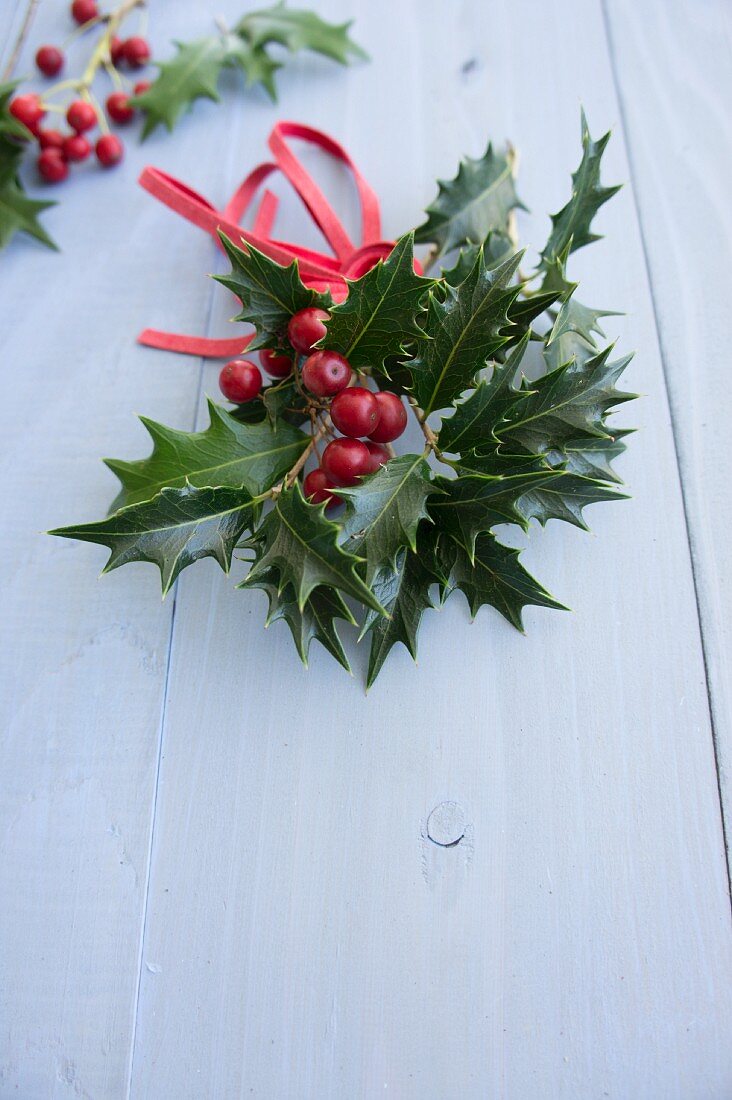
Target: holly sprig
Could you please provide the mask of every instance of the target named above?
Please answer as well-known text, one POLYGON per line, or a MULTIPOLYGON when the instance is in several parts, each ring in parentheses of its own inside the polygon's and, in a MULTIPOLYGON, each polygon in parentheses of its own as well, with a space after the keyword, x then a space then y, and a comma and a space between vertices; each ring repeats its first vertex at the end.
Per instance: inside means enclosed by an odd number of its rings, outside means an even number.
POLYGON ((552 220, 552 232, 533 271, 523 271, 524 254, 515 249, 515 210, 521 206, 510 169, 514 159, 490 148, 483 159, 463 162, 454 181, 442 184, 417 238, 432 246, 421 274, 414 261, 414 232, 400 238, 389 257, 347 285, 347 297, 338 303, 302 283, 296 262, 284 268, 256 250, 223 238, 232 271, 219 279, 243 302, 239 319, 254 327, 253 342, 274 379, 263 389, 260 369, 248 360, 235 360, 221 371, 222 392, 238 404, 230 411, 210 403, 208 428, 198 433, 177 432, 145 420, 154 445, 151 457, 135 462, 107 461, 122 485, 110 515, 100 522, 58 529, 53 534, 104 544, 111 550, 106 570, 136 559, 157 564, 166 591, 186 565, 210 555, 227 571, 236 551, 251 564, 239 588, 265 590, 269 604, 267 622, 284 619, 305 664, 314 638, 343 666, 350 667, 336 621, 360 625, 359 639, 371 643, 366 684, 372 685, 394 645, 402 643, 414 657, 422 617, 459 590, 473 615, 488 604, 520 630, 525 606, 563 608, 523 566, 520 551, 502 542, 501 528, 560 520, 585 529, 584 509, 591 504, 623 498, 612 462, 622 452, 627 431, 608 422, 618 406, 634 397, 616 386, 631 356, 616 357, 604 340, 598 320, 609 312, 582 305, 566 270, 574 249, 599 238, 590 229, 596 211, 615 190, 600 185, 600 161, 608 136, 595 143, 582 116, 582 158, 568 203, 552 220), (410 410, 423 445, 404 454, 394 451, 410 410))
POLYGON ((219 101, 218 82, 224 68, 236 68, 243 72, 247 89, 260 84, 271 99, 276 100, 275 72, 283 67, 282 56, 309 49, 343 65, 368 56, 348 35, 350 24, 330 24, 308 10, 287 7, 283 0, 272 7, 247 13, 230 29, 222 26, 217 33, 189 42, 175 42, 177 53, 170 61, 154 62, 148 40, 141 33, 122 38, 128 20, 147 0, 121 0, 106 12, 100 11, 96 0, 72 0, 69 13, 77 25, 60 46, 45 44, 36 49, 35 60, 40 73, 50 78, 62 75, 70 48, 75 52, 77 39, 89 48, 77 76, 66 76, 46 86, 42 93, 19 91, 20 81, 0 85, 0 250, 18 232, 25 232, 52 248, 57 247, 38 221, 38 215, 53 203, 28 198, 18 169, 37 142, 36 168, 43 183, 55 185, 66 180, 75 166, 94 159, 106 169, 122 161, 125 145, 112 127, 126 126, 142 116, 141 139, 145 140, 159 125, 171 131, 199 97, 219 101), (157 64, 160 72, 155 80, 128 78, 128 74, 150 63, 157 64), (52 117, 64 118, 69 128, 65 132, 48 125, 52 117), (101 85, 107 81, 106 95, 101 94, 101 85))

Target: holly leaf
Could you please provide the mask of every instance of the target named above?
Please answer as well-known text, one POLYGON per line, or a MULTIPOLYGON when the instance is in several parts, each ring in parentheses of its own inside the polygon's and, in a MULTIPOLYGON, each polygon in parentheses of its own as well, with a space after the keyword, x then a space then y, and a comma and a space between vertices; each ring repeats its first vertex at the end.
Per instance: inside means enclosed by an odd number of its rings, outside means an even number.
POLYGON ((384 362, 387 357, 403 355, 406 342, 413 338, 421 339, 425 336, 418 323, 423 301, 434 280, 420 277, 414 273, 413 236, 412 232, 400 239, 387 259, 379 262, 358 280, 348 281, 348 295, 343 302, 330 308, 331 318, 327 325, 327 335, 318 345, 337 351, 346 357, 354 368, 373 368, 385 373, 384 362))
POLYGON ((603 187, 600 182, 600 169, 602 156, 610 137, 610 131, 596 142, 591 138, 585 114, 582 110, 581 123, 583 154, 579 167, 572 176, 572 195, 568 203, 552 217, 552 230, 541 256, 540 270, 567 251, 567 254, 599 239, 600 235, 591 233, 591 223, 598 210, 619 190, 620 186, 603 187))
POLYGON ((220 35, 203 37, 187 43, 175 42, 177 53, 170 61, 158 63, 160 71, 158 76, 149 89, 142 94, 131 98, 130 103, 144 112, 145 117, 141 135, 142 140, 149 136, 159 125, 163 125, 169 132, 173 130, 183 112, 191 108, 197 99, 204 98, 214 101, 219 101, 218 82, 222 68, 231 60, 226 42, 220 35))
POLYGON ((371 640, 367 679, 367 688, 373 684, 393 646, 402 643, 416 661, 418 631, 424 611, 435 607, 429 592, 436 580, 434 572, 426 563, 433 552, 434 535, 426 536, 421 532, 431 532, 430 525, 422 525, 416 551, 405 549, 400 552, 393 567, 382 571, 374 582, 372 590, 388 612, 389 618, 368 611, 359 640, 370 632, 371 640), (427 540, 428 536, 432 538, 432 545, 427 540))
POLYGON ((592 437, 613 438, 604 422, 606 416, 618 404, 633 399, 634 395, 617 390, 614 385, 633 356, 625 356, 615 361, 610 361, 611 346, 582 363, 576 360, 562 366, 531 383, 531 393, 523 393, 512 410, 506 412, 506 422, 495 432, 500 440, 537 454, 556 448, 561 450, 563 442, 585 436, 592 437))
POLYGON ((212 486, 245 487, 254 497, 268 490, 292 467, 308 444, 310 438, 293 426, 281 424, 276 433, 267 422, 251 424, 239 422, 222 408, 208 401, 210 424, 203 432, 188 433, 169 428, 145 418, 140 419, 153 440, 153 452, 148 458, 131 462, 107 459, 105 463, 121 481, 122 489, 112 506, 112 510, 149 500, 166 487, 183 487, 187 482, 195 487, 212 486))
POLYGON ((496 454, 484 462, 482 471, 459 468, 457 479, 437 478, 435 484, 443 493, 429 502, 429 513, 439 530, 457 539, 466 548, 469 558, 474 561, 476 538, 498 524, 511 523, 527 526, 527 518, 519 505, 522 497, 531 490, 541 491, 544 487, 562 477, 561 472, 553 470, 540 458, 496 454))
POLYGON ((244 249, 235 245, 224 233, 220 237, 232 266, 231 274, 213 277, 233 292, 242 302, 242 310, 233 320, 253 324, 257 336, 248 349, 269 348, 275 350, 286 347, 286 334, 287 324, 293 314, 304 308, 315 306, 328 310, 332 307, 330 295, 322 294, 304 286, 300 279, 297 260, 286 266, 280 265, 250 244, 244 249))
POLYGON ((338 545, 339 525, 325 518, 324 508, 306 503, 298 481, 293 486, 280 492, 272 509, 248 544, 256 550, 256 557, 249 573, 242 586, 252 585, 267 571, 275 569, 278 577, 279 591, 291 584, 299 607, 303 609, 312 592, 321 585, 338 589, 380 613, 385 611, 355 569, 363 560, 338 545))
POLYGON ((311 641, 318 640, 348 672, 352 671, 335 626, 335 619, 341 619, 353 625, 356 621, 337 590, 326 587, 319 587, 313 590, 301 609, 293 587, 289 583, 280 591, 278 572, 275 568, 261 572, 251 583, 250 587, 262 589, 268 595, 269 609, 265 625, 281 620, 285 621, 290 629, 296 648, 303 663, 307 668, 311 641))
MULTIPOLYGON (((482 245, 485 263, 488 270, 493 270, 512 256, 515 250, 510 238, 503 232, 492 230, 487 236, 482 245)), ((442 270, 441 278, 451 286, 457 286, 470 274, 481 246, 477 244, 466 244, 461 248, 452 268, 442 270)))
POLYGON ((569 440, 563 443, 561 449, 548 450, 543 457, 552 465, 564 465, 567 471, 583 476, 605 481, 620 482, 621 478, 614 471, 610 463, 626 450, 623 440, 627 435, 632 434, 632 429, 613 429, 612 434, 606 437, 591 437, 569 440))
POLYGON ((466 399, 454 405, 454 413, 448 418, 442 419, 439 431, 439 445, 441 450, 449 454, 463 454, 471 451, 481 453, 493 449, 497 441, 496 430, 502 424, 507 411, 516 409, 518 402, 528 396, 528 390, 517 390, 514 386, 515 379, 530 339, 527 333, 516 346, 504 364, 494 364, 489 380, 481 380, 466 399))
POLYGON ((233 550, 243 533, 253 525, 259 509, 246 488, 214 487, 196 488, 187 482, 182 488, 165 488, 152 499, 123 508, 99 522, 56 529, 49 534, 105 545, 111 552, 103 573, 130 562, 141 561, 153 563, 159 567, 164 595, 183 569, 203 557, 214 557, 225 572, 229 571, 233 550))
POLYGON ((614 311, 593 309, 582 304, 572 296, 564 300, 545 344, 544 357, 550 371, 574 359, 583 361, 595 355, 598 349, 594 334, 605 337, 598 320, 602 317, 619 315, 614 311))
POLYGON ((524 606, 533 605, 567 610, 558 602, 524 569, 519 560, 520 551, 503 545, 491 533, 478 535, 472 555, 467 542, 451 537, 440 540, 439 546, 444 568, 449 575, 449 591, 460 590, 465 595, 473 618, 485 604, 495 607, 518 630, 523 630, 522 615, 524 606))
POLYGON ((272 59, 262 46, 253 45, 236 32, 221 36, 226 54, 224 65, 238 67, 244 73, 247 89, 260 83, 273 103, 277 101, 277 95, 274 75, 283 65, 272 59))
POLYGON ((368 59, 368 55, 349 37, 348 31, 352 25, 350 21, 340 25, 328 23, 311 11, 287 8, 282 2, 268 9, 248 13, 236 24, 235 31, 244 37, 255 47, 261 47, 273 42, 281 44, 292 52, 308 49, 326 56, 342 64, 348 64, 350 58, 368 59))
POLYGON ((516 502, 517 510, 527 523, 531 518, 536 519, 543 527, 551 518, 567 522, 584 530, 589 530, 583 515, 583 509, 589 504, 608 501, 627 499, 627 495, 593 478, 581 476, 567 471, 557 471, 556 476, 534 486, 516 502))
POLYGON ((297 425, 302 424, 307 418, 304 408, 304 400, 298 389, 293 377, 289 376, 280 382, 269 386, 261 393, 267 417, 276 432, 281 421, 297 425))
POLYGON ((421 342, 418 355, 408 364, 413 380, 413 393, 425 415, 448 406, 465 390, 473 385, 477 374, 508 340, 502 331, 508 324, 508 309, 519 293, 519 287, 508 285, 520 262, 521 254, 517 254, 493 271, 488 270, 481 250, 470 274, 457 288, 447 286, 444 301, 431 294, 423 328, 430 339, 421 342))
POLYGON ((7 157, 4 164, 0 152, 0 249, 4 248, 16 232, 25 232, 53 250, 58 250, 57 245, 39 222, 38 217, 43 211, 55 205, 55 202, 36 200, 28 197, 19 178, 15 174, 16 167, 7 157))
POLYGON ((431 478, 430 468, 423 455, 407 454, 391 459, 374 474, 364 479, 356 486, 338 491, 348 507, 343 526, 346 549, 363 557, 366 563, 365 579, 370 586, 381 570, 393 568, 398 552, 407 545, 415 550, 417 531, 420 520, 427 517, 426 502, 430 493, 435 491, 431 478))
POLYGON ((525 207, 517 195, 512 171, 513 157, 511 153, 497 154, 490 143, 485 155, 478 159, 467 158, 460 163, 456 177, 450 181, 438 181, 438 196, 427 208, 428 220, 415 231, 416 243, 431 243, 437 246, 440 256, 466 244, 481 244, 493 230, 508 236, 510 214, 513 209, 525 207))

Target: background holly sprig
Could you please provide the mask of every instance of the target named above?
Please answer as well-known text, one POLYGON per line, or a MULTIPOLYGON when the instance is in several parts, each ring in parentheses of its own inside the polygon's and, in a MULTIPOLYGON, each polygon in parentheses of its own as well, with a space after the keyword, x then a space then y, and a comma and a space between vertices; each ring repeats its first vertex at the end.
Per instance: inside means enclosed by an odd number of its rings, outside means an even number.
POLYGON ((515 189, 512 155, 489 148, 483 159, 463 161, 455 180, 443 183, 422 227, 400 239, 389 257, 350 285, 340 304, 302 284, 296 263, 283 268, 259 252, 224 240, 232 271, 221 279, 243 302, 239 319, 253 325, 263 364, 276 377, 264 390, 258 366, 238 359, 221 371, 223 393, 239 403, 231 412, 209 403, 210 425, 200 433, 180 432, 143 420, 153 440, 153 454, 138 462, 107 461, 122 485, 110 516, 97 523, 65 528, 53 533, 102 544, 112 551, 104 571, 134 560, 157 564, 166 592, 182 569, 200 557, 213 556, 227 572, 237 546, 251 561, 240 587, 264 589, 269 602, 268 622, 285 619, 304 663, 314 637, 348 669, 336 620, 360 624, 360 637, 371 640, 367 682, 371 685, 397 641, 414 656, 423 613, 461 590, 473 614, 489 604, 520 629, 524 606, 562 607, 520 562, 520 551, 502 543, 496 529, 558 519, 583 528, 586 505, 623 497, 611 462, 623 451, 626 431, 609 426, 608 415, 633 396, 615 387, 630 357, 617 358, 600 342, 603 311, 582 305, 566 272, 570 253, 597 238, 590 229, 596 211, 617 191, 600 183, 600 161, 609 135, 594 142, 582 117, 583 154, 568 204, 552 217, 552 231, 533 271, 522 272, 523 253, 514 250, 514 212, 521 204, 515 189), (424 445, 412 453, 396 454, 391 446, 404 427, 395 405, 418 422, 424 445), (438 275, 415 272, 413 241, 431 244, 426 265, 442 265, 438 275))
POLYGON ((56 247, 38 221, 38 215, 52 203, 29 199, 18 169, 30 151, 36 148, 36 169, 42 182, 58 185, 68 178, 72 167, 93 158, 105 169, 118 164, 124 155, 123 141, 110 128, 128 125, 142 115, 142 140, 162 124, 169 132, 199 97, 219 101, 218 82, 224 68, 238 68, 244 75, 247 88, 260 84, 271 99, 276 100, 275 74, 282 66, 281 56, 307 49, 343 64, 368 55, 348 36, 349 24, 330 24, 310 11, 285 7, 284 0, 272 7, 247 13, 230 29, 221 27, 217 33, 186 43, 176 42, 176 54, 171 61, 156 62, 143 32, 126 37, 122 34, 135 10, 144 8, 146 0, 123 0, 106 12, 100 11, 97 0, 71 0, 70 15, 76 26, 62 45, 43 44, 35 51, 38 72, 49 78, 59 77, 66 66, 68 50, 80 39, 89 47, 77 76, 67 76, 46 87, 42 94, 22 91, 21 80, 0 85, 0 249, 19 231, 24 231, 50 247, 56 247), (140 80, 131 75, 150 63, 158 65, 158 78, 140 80), (62 131, 48 124, 54 116, 64 120, 68 128, 62 131), (106 78, 108 88, 101 101, 99 84, 106 78))

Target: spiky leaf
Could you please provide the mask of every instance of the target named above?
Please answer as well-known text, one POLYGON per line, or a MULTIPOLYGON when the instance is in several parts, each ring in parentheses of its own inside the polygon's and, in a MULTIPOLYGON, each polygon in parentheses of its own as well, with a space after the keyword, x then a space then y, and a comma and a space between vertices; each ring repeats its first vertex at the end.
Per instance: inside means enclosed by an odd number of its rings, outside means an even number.
POLYGON ((272 510, 265 518, 249 544, 256 550, 256 557, 243 586, 254 584, 263 574, 272 569, 276 570, 280 590, 291 584, 299 607, 303 609, 310 595, 318 586, 323 585, 338 589, 378 612, 383 612, 383 608, 356 571, 361 559, 338 545, 339 526, 324 517, 324 508, 311 505, 304 500, 299 483, 279 493, 272 510))
POLYGON ((348 295, 343 302, 330 308, 331 318, 327 325, 327 335, 318 345, 337 351, 345 356, 354 368, 373 368, 383 371, 384 360, 390 356, 399 356, 410 339, 424 337, 417 319, 422 310, 422 303, 434 281, 415 275, 413 264, 413 234, 407 234, 397 242, 391 254, 360 278, 348 283, 348 295))
POLYGON ((555 477, 534 486, 519 499, 516 504, 517 511, 527 521, 533 518, 544 526, 551 518, 567 522, 584 530, 588 529, 583 514, 583 509, 590 504, 616 500, 627 499, 626 494, 620 492, 603 482, 590 477, 585 477, 566 471, 557 471, 555 477))
POLYGON ((106 545, 111 551, 104 573, 130 562, 141 561, 154 563, 160 570, 163 592, 167 592, 183 568, 204 557, 213 557, 228 572, 234 547, 245 531, 251 528, 259 510, 246 488, 212 487, 196 488, 187 483, 181 488, 166 487, 152 499, 121 509, 100 522, 56 529, 50 534, 106 545))
POLYGON ((301 609, 299 605, 292 585, 288 584, 280 591, 278 572, 275 568, 260 572, 250 583, 250 587, 262 589, 267 595, 270 604, 265 626, 279 620, 285 621, 290 629, 298 653, 304 665, 308 666, 310 645, 313 640, 319 641, 349 673, 350 667, 335 625, 335 619, 341 619, 352 624, 356 622, 339 592, 334 589, 321 586, 312 591, 301 609))
POLYGON ((287 8, 283 1, 268 9, 248 13, 236 24, 235 31, 247 39, 253 45, 259 47, 275 42, 287 47, 291 52, 308 49, 326 56, 342 64, 348 64, 350 58, 367 59, 368 55, 348 36, 351 22, 338 25, 327 23, 314 13, 306 10, 287 8))
POLYGON ((399 551, 406 546, 415 549, 417 530, 420 520, 427 516, 426 499, 434 489, 429 466, 422 455, 406 454, 392 459, 357 486, 339 491, 346 502, 348 510, 343 526, 346 548, 366 559, 366 581, 370 584, 383 568, 387 570, 393 567, 399 551))
POLYGON ((484 157, 476 159, 466 158, 460 163, 456 177, 450 181, 438 181, 439 192, 436 198, 427 208, 428 220, 416 230, 415 239, 418 243, 431 243, 437 246, 439 256, 466 244, 481 244, 492 230, 507 235, 509 227, 509 216, 512 210, 523 206, 516 192, 512 169, 513 157, 509 154, 499 154, 490 143, 484 157))
POLYGON ((508 340, 501 332, 508 325, 508 309, 518 296, 519 288, 509 283, 520 261, 520 255, 516 255, 493 271, 488 270, 481 250, 470 274, 457 288, 447 286, 444 301, 432 294, 423 324, 429 340, 421 342, 418 356, 408 364, 413 380, 413 392, 420 407, 428 416, 432 411, 445 408, 473 383, 477 374, 508 340))
POLYGON ((331 304, 330 296, 305 287, 300 279, 297 260, 286 266, 276 263, 253 246, 240 248, 224 235, 219 234, 232 266, 231 274, 214 277, 241 299, 243 309, 234 320, 250 323, 255 327, 256 337, 248 349, 266 348, 275 349, 285 347, 287 323, 295 312, 311 306, 329 309, 331 304))
POLYGON ((159 75, 148 90, 131 100, 132 105, 140 108, 145 113, 142 135, 143 140, 153 132, 159 125, 163 125, 169 132, 173 130, 181 115, 192 106, 197 99, 204 98, 215 101, 219 101, 218 84, 220 73, 229 60, 227 48, 223 38, 218 35, 211 35, 187 43, 175 42, 177 53, 170 61, 159 62, 159 75))
POLYGON ((0 249, 4 248, 16 232, 25 232, 53 250, 57 250, 57 245, 39 222, 38 217, 45 210, 55 205, 53 202, 30 199, 26 193, 12 163, 0 164, 0 249))
POLYGON ((308 437, 293 426, 281 424, 276 433, 267 422, 251 424, 241 423, 223 409, 209 401, 210 424, 203 432, 190 433, 172 429, 141 417, 153 441, 153 453, 147 458, 136 461, 104 460, 122 483, 122 489, 113 505, 113 510, 150 499, 167 486, 182 487, 188 482, 197 487, 210 486, 246 487, 253 496, 270 489, 294 464, 308 443, 308 437))
POLYGON ((602 316, 618 316, 614 311, 593 309, 582 304, 572 295, 563 302, 546 342, 544 356, 548 369, 552 370, 574 359, 584 361, 596 354, 598 350, 594 335, 605 336, 598 322, 602 316))

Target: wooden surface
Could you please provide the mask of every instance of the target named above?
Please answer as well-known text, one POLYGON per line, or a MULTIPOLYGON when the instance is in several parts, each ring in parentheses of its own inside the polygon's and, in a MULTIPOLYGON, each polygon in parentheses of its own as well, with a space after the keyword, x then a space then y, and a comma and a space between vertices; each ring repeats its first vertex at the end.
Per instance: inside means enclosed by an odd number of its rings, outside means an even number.
MULTIPOLYGON (((155 136, 115 173, 79 172, 46 222, 64 249, 58 258, 19 239, 0 258, 1 625, 0 1098, 336 1100, 390 1096, 405 1100, 724 1100, 732 1095, 732 928, 722 812, 732 755, 730 499, 723 456, 730 416, 727 339, 730 317, 730 8, 723 0, 563 2, 405 0, 398 10, 385 0, 321 0, 317 9, 330 19, 351 16, 373 63, 347 71, 304 57, 282 74, 280 108, 227 88, 225 108, 201 103, 173 137, 155 136), (460 601, 425 622, 418 667, 399 649, 368 696, 315 649, 309 673, 299 667, 283 624, 263 632, 264 599, 236 591, 210 561, 186 573, 162 606, 152 568, 130 567, 97 581, 101 550, 42 537, 44 528, 103 514, 114 488, 98 456, 141 456, 148 445, 134 411, 189 429, 200 418, 203 393, 216 394, 215 367, 135 347, 132 336, 146 324, 222 334, 231 299, 203 276, 219 263, 210 241, 156 205, 133 182, 145 162, 175 173, 220 204, 265 152, 265 136, 278 116, 323 126, 344 142, 382 198, 387 235, 416 223, 438 176, 452 175, 459 156, 509 136, 521 151, 522 240, 539 246, 579 157, 579 102, 596 134, 614 126, 604 178, 627 185, 597 219, 605 240, 575 257, 585 301, 628 311, 606 326, 624 349, 637 348, 627 384, 645 395, 624 417, 640 427, 620 465, 633 500, 589 511, 593 537, 557 524, 531 532, 526 560, 574 614, 529 610, 525 638, 485 610, 472 627, 460 601), (453 848, 437 844, 453 827, 464 836, 453 848)), ((205 33, 210 18, 195 0, 151 7, 154 43, 205 33)), ((48 1, 41 5, 19 72, 39 41, 60 39, 66 15, 48 1)), ((6 57, 24 5, 8 0, 0 15, 6 57)), ((293 203, 282 213, 281 232, 315 244, 293 203)), ((327 180, 347 211, 352 199, 340 174, 327 180)), ((235 18, 242 0, 221 0, 222 14, 235 18)))

